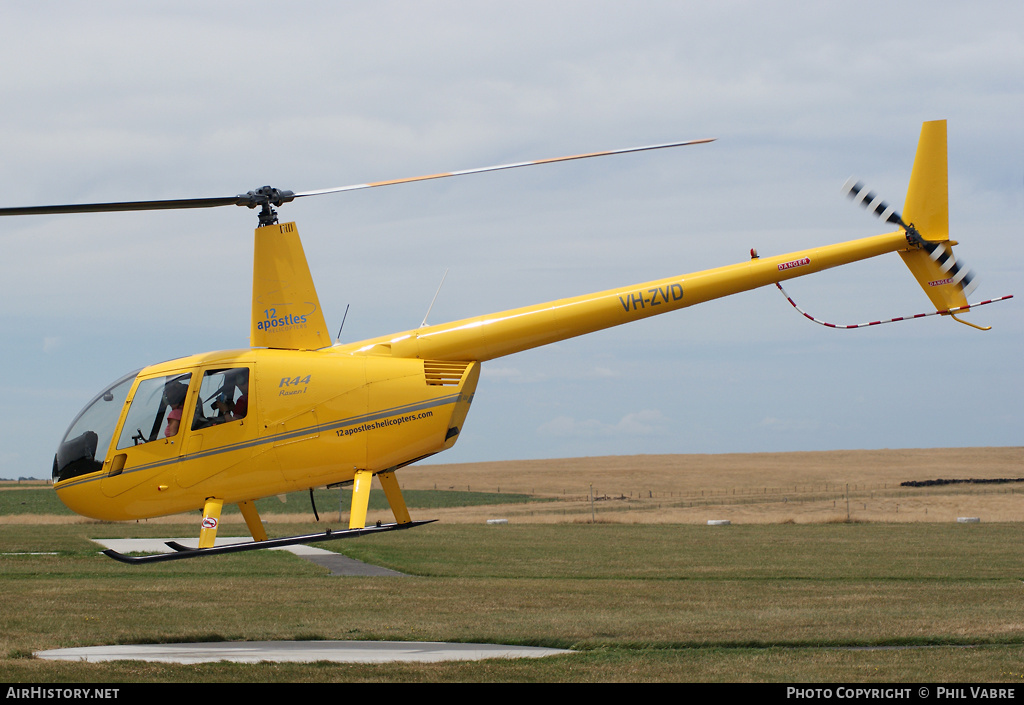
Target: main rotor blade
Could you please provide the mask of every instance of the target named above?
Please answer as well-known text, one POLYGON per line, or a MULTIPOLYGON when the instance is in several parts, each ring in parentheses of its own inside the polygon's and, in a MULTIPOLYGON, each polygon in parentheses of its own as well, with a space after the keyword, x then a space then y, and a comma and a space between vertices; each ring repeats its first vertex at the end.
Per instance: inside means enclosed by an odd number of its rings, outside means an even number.
POLYGON ((253 208, 262 206, 264 210, 273 215, 270 205, 279 206, 298 197, 318 195, 471 174, 594 157, 652 150, 711 142, 715 139, 694 140, 588 153, 429 175, 294 193, 290 191, 283 191, 266 186, 248 193, 227 197, 76 204, 0 208, 0 216, 33 215, 154 210, 208 208, 231 205, 253 208))
POLYGON ((357 190, 406 183, 488 172, 557 162, 628 153, 707 143, 715 140, 710 138, 629 148, 588 153, 492 166, 383 181, 301 192, 295 192, 295 198, 301 197, 357 190))
POLYGON ((204 208, 228 205, 247 205, 246 199, 240 195, 231 197, 187 199, 80 204, 0 208, 0 216, 56 214, 151 210, 204 208))

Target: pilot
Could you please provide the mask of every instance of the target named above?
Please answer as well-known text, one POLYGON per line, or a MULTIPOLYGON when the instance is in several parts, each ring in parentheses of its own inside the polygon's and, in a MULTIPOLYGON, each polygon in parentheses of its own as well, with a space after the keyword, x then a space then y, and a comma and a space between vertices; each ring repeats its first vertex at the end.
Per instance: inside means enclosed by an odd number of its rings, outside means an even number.
POLYGON ((165 388, 165 398, 170 409, 167 416, 167 425, 164 432, 165 437, 170 437, 174 436, 178 433, 182 416, 184 401, 187 394, 187 385, 178 381, 174 381, 167 384, 165 388))
POLYGON ((248 403, 248 368, 243 368, 236 373, 234 381, 234 386, 236 386, 241 393, 238 399, 231 403, 223 399, 219 400, 214 404, 215 408, 219 411, 224 421, 240 420, 246 416, 248 403))

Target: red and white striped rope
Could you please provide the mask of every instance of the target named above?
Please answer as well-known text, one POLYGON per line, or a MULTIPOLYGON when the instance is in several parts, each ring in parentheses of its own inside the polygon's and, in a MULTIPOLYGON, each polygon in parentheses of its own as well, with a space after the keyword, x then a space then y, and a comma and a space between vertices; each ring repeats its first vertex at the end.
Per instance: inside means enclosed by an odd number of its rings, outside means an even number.
POLYGON ((995 302, 1013 298, 1013 296, 1009 295, 945 310, 898 317, 885 320, 880 320, 856 324, 847 325, 831 323, 817 319, 809 314, 798 306, 779 283, 775 284, 793 307, 805 317, 814 322, 826 327, 841 329, 852 329, 926 317, 935 315, 952 314, 995 302))

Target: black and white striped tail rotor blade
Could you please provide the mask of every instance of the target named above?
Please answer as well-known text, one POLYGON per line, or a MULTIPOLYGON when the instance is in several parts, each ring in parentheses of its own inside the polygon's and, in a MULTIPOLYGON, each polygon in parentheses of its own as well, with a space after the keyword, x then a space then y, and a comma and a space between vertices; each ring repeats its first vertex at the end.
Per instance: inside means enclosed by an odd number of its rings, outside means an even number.
POLYGON ((924 246, 930 257, 939 267, 940 271, 947 275, 951 282, 961 287, 965 297, 970 296, 976 288, 978 283, 975 273, 962 263, 957 261, 948 242, 940 243, 926 243, 924 246))
POLYGON ((963 276, 960 280, 960 284, 963 289, 963 291, 965 298, 971 296, 977 287, 978 281, 974 271, 962 267, 963 276))
POLYGON ((851 177, 843 186, 843 193, 849 197, 857 204, 872 212, 883 221, 896 225, 907 230, 907 226, 903 221, 900 215, 892 207, 873 192, 868 190, 863 183, 851 177))
MULTIPOLYGON (((948 242, 932 243, 918 238, 919 243, 928 251, 929 255, 951 282, 961 287, 965 297, 970 296, 977 286, 975 273, 957 261, 948 242)), ((852 199, 855 203, 864 207, 882 220, 902 228, 910 235, 917 235, 912 226, 907 225, 896 211, 873 192, 867 189, 863 183, 851 177, 844 185, 843 193, 852 199)))

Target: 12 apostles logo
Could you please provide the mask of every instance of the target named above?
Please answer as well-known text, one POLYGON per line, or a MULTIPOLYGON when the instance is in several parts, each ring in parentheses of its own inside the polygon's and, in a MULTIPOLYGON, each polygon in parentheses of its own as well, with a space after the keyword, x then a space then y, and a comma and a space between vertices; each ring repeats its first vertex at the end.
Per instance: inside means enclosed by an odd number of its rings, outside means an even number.
POLYGON ((297 315, 287 314, 280 317, 276 316, 276 309, 271 308, 264 311, 265 320, 257 322, 257 330, 267 330, 280 327, 296 326, 305 325, 307 321, 306 315, 297 315))

